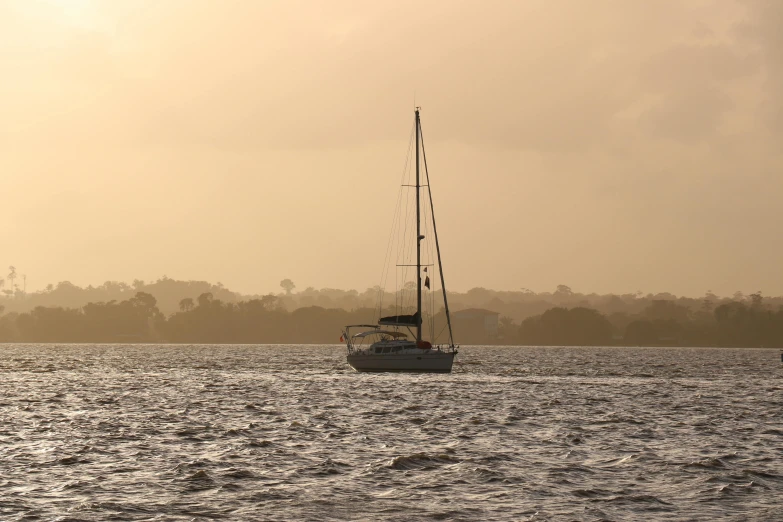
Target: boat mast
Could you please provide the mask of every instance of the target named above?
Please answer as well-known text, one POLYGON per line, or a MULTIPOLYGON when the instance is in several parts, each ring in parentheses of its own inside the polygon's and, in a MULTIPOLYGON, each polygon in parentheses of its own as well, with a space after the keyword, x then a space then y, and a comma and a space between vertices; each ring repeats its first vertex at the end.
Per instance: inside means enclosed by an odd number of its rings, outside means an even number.
MULTIPOLYGON (((426 156, 426 151, 423 144, 423 135, 419 127, 418 131, 420 135, 426 180, 430 203, 433 229, 437 254, 439 271, 444 302, 445 312, 448 326, 450 346, 454 346, 453 334, 448 303, 440 251, 437 230, 435 220, 434 208, 428 171, 426 156)), ((418 124, 420 127, 420 120, 418 124)))
POLYGON ((420 144, 420 126, 419 107, 415 107, 416 158, 416 183, 415 187, 416 193, 416 228, 417 238, 416 242, 417 252, 417 311, 416 338, 417 342, 422 341, 422 294, 421 271, 421 241, 423 237, 421 234, 420 225, 420 154, 419 150, 420 144))

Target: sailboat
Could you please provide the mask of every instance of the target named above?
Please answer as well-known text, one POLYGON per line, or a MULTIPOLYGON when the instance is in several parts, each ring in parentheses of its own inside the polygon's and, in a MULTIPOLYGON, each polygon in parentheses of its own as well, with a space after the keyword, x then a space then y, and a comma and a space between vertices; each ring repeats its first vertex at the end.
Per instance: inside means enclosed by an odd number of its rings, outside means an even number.
MULTIPOLYGON (((435 226, 434 209, 421 130, 420 107, 415 107, 415 186, 416 234, 415 238, 416 250, 415 277, 416 295, 416 309, 414 313, 391 315, 379 318, 377 324, 348 325, 344 328, 341 339, 347 344, 347 363, 357 372, 423 372, 450 373, 458 350, 454 342, 437 233, 435 226), (422 233, 422 217, 420 156, 423 156, 432 228, 434 234, 445 315, 448 328, 448 343, 436 346, 423 338, 422 289, 422 274, 427 272, 428 266, 422 266, 422 241, 426 238, 422 233)), ((425 275, 425 287, 430 288, 429 276, 425 275)))

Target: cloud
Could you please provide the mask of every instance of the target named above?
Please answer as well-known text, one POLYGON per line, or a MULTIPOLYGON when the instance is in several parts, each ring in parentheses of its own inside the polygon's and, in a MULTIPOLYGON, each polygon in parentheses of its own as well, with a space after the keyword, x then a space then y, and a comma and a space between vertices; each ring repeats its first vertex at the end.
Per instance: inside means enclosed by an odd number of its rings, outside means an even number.
POLYGON ((783 30, 783 3, 772 0, 746 0, 742 3, 747 7, 747 17, 736 24, 736 32, 742 38, 760 51, 764 65, 763 98, 758 109, 760 119, 764 122, 768 129, 778 135, 783 133, 783 30))
POLYGON ((221 148, 302 148, 343 147, 398 137, 402 110, 412 107, 414 94, 437 123, 431 134, 443 139, 552 154, 625 144, 632 139, 658 139, 678 142, 711 139, 720 134, 724 119, 763 69, 769 84, 761 110, 768 123, 774 123, 783 79, 779 72, 781 38, 770 20, 779 15, 777 3, 748 2, 731 11, 721 2, 547 2, 454 3, 444 10, 441 4, 294 3, 286 6, 254 2, 235 2, 229 8, 209 2, 146 4, 140 9, 105 6, 103 16, 115 19, 111 33, 72 27, 59 48, 32 56, 33 70, 17 71, 23 82, 49 81, 60 89, 30 102, 45 107, 51 102, 65 108, 62 121, 47 122, 46 129, 74 139, 71 118, 83 122, 80 132, 118 142, 152 146, 193 145, 221 148), (733 24, 751 34, 742 38, 725 30, 733 24), (751 38, 760 52, 743 44, 751 38))

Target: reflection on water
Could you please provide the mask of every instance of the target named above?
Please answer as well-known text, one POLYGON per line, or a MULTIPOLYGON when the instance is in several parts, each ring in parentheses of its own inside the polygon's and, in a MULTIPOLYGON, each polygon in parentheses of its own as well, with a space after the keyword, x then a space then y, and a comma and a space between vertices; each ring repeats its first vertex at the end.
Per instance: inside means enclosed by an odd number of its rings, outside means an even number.
POLYGON ((780 519, 783 494, 783 371, 778 350, 463 347, 451 375, 356 374, 345 366, 342 346, 58 346, 0 345, 0 492, 0 520, 66 519, 71 520, 341 519, 408 520, 711 519, 717 516, 761 520, 780 519))

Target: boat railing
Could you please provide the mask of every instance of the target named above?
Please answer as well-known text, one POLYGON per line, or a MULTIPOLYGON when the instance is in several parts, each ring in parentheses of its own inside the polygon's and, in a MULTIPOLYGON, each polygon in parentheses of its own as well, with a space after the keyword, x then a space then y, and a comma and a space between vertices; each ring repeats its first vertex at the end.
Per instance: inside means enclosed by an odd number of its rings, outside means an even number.
POLYGON ((458 352, 459 345, 453 345, 443 344, 441 345, 437 345, 436 344, 435 349, 448 353, 454 352, 458 352))

